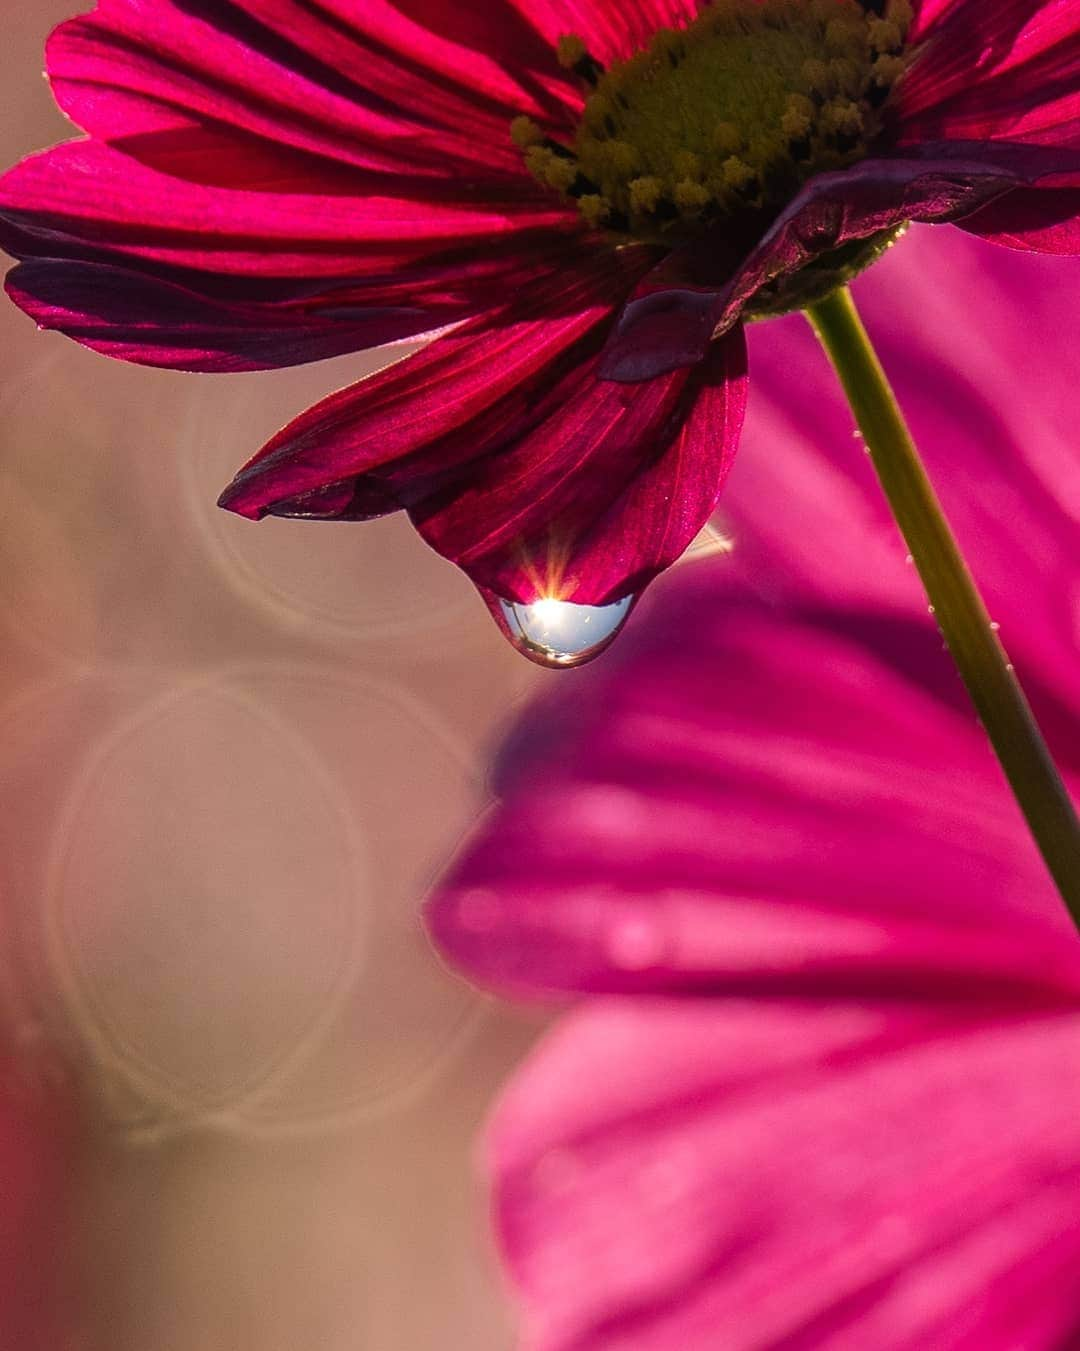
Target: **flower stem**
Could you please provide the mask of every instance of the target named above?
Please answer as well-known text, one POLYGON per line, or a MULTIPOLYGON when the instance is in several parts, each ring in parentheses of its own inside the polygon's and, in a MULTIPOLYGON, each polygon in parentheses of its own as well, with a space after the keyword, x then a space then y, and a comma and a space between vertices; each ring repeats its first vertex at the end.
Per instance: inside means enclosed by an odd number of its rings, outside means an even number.
POLYGON ((807 315, 839 377, 894 516, 925 587, 936 620, 1032 834, 1074 922, 1080 929, 1080 822, 933 490, 889 383, 846 287, 807 308, 807 315))

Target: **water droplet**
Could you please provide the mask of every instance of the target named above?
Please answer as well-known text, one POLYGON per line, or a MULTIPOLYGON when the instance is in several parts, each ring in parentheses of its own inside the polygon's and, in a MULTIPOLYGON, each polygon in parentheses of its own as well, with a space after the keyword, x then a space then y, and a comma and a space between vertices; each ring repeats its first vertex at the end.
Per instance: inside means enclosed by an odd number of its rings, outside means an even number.
POLYGON ((584 664, 598 655, 613 641, 629 616, 635 597, 628 596, 608 605, 592 606, 545 598, 527 605, 500 600, 499 607, 511 641, 516 648, 531 660, 546 667, 571 668, 584 664))
POLYGON ((991 621, 989 626, 992 632, 997 632, 1000 630, 1000 626, 999 622, 995 621, 991 621))
POLYGON ((904 557, 905 564, 910 565, 914 565, 914 556, 909 553, 904 557))
POLYGON ((1008 662, 1005 667, 1006 671, 1010 672, 1010 673, 1015 671, 1015 667, 1012 662, 1008 662))
POLYGON ((927 606, 928 614, 932 616, 936 613, 935 606, 931 604, 927 606))

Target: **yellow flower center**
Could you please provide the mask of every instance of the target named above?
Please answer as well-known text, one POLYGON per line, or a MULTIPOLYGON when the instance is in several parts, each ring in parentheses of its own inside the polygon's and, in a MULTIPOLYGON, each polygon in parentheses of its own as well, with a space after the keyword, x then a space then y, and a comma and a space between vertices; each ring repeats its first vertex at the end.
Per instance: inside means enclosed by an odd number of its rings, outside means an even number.
POLYGON ((589 223, 632 238, 673 243, 737 215, 779 210, 811 175, 847 166, 864 156, 880 130, 882 108, 906 64, 905 43, 913 16, 909 0, 891 0, 866 8, 855 0, 715 0, 686 29, 657 31, 648 48, 604 72, 576 37, 560 43, 560 60, 594 85, 572 145, 564 146, 547 139, 528 118, 516 119, 511 130, 532 175, 572 200, 589 223))

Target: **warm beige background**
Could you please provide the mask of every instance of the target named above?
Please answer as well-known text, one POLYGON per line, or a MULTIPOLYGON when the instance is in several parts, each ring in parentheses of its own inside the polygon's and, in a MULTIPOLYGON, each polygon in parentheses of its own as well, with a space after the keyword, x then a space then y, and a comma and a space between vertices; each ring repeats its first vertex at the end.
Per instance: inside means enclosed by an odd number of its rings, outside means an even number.
MULTIPOLYGON (((516 703, 545 678, 505 647, 467 582, 395 520, 360 527, 273 522, 255 527, 214 509, 214 498, 235 467, 291 414, 367 369, 359 357, 283 374, 200 378, 120 366, 43 333, 6 303, 0 310, 0 724, 0 987, 5 1025, 26 1050, 59 1046, 75 1068, 88 1119, 70 1266, 83 1351, 496 1351, 512 1344, 471 1167, 474 1133, 494 1090, 534 1034, 537 1022, 481 1001, 440 971, 415 922, 419 897, 483 800, 488 749, 516 703)), ((61 0, 6 1, 0 68, 0 158, 6 163, 69 133, 40 78, 43 37, 72 7, 61 0)))

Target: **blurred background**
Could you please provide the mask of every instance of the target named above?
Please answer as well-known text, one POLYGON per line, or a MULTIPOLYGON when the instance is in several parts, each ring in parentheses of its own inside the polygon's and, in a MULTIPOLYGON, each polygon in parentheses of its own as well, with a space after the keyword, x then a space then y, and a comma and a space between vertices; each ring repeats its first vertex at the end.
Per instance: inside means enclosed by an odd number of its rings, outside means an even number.
MULTIPOLYGON (((100 1351, 411 1351, 508 1348, 513 1342, 472 1167, 473 1137, 496 1088, 537 1033, 540 1020, 482 1000, 439 968, 416 920, 423 892, 485 802, 489 748, 535 686, 566 678, 532 668, 501 639, 469 584, 396 518, 362 527, 272 521, 257 527, 215 509, 217 492, 265 437, 317 398, 373 368, 357 357, 290 372, 216 379, 124 367, 84 351, 0 305, 0 784, 0 1082, 22 1115, 0 1137, 0 1348, 100 1351)), ((68 0, 7 1, 0 65, 0 159, 6 164, 73 132, 54 108, 41 74, 45 34, 76 7, 68 0)))

